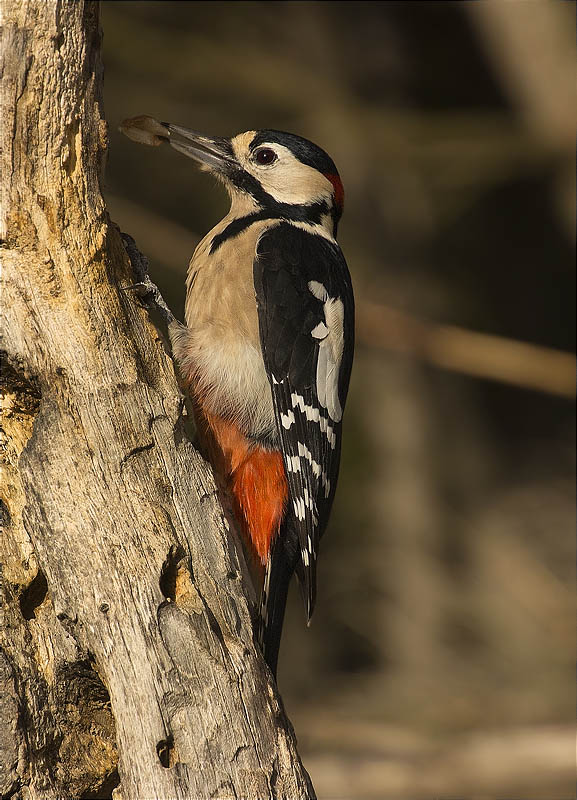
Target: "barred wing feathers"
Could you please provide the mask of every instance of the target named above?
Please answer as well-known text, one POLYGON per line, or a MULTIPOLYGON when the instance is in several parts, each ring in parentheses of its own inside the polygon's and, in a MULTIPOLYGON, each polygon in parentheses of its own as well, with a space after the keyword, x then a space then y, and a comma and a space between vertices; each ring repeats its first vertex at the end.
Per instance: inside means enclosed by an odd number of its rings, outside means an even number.
POLYGON ((283 560, 291 559, 290 572, 295 569, 299 577, 309 620, 314 607, 316 587, 316 564, 319 540, 326 526, 335 491, 339 468, 342 414, 348 389, 354 342, 354 305, 349 271, 337 243, 284 222, 264 232, 260 239, 254 264, 254 279, 259 317, 261 346, 271 385, 278 431, 289 485, 289 496, 285 523, 273 547, 272 562, 278 549, 283 560))

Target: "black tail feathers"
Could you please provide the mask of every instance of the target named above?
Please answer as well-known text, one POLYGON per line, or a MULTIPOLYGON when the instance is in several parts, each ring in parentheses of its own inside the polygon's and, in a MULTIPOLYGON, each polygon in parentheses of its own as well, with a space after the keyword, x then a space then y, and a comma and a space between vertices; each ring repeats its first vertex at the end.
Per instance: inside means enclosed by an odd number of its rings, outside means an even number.
POLYGON ((297 549, 281 534, 274 542, 266 569, 259 612, 259 624, 258 637, 266 662, 276 678, 278 658, 289 585, 295 566, 297 549))

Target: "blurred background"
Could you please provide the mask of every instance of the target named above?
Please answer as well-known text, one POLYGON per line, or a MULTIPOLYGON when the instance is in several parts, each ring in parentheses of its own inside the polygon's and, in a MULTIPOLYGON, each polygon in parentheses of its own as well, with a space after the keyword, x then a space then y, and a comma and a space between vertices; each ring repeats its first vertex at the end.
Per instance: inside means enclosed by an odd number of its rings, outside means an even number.
POLYGON ((572 2, 518 2, 103 2, 105 104, 111 135, 106 187, 111 216, 151 260, 151 274, 173 309, 182 319, 186 265, 197 242, 227 211, 225 191, 172 149, 139 147, 116 132, 122 118, 147 114, 210 134, 227 135, 262 127, 291 131, 317 142, 335 158, 346 190, 346 206, 339 237, 353 277, 358 306, 358 343, 347 412, 340 487, 320 558, 319 601, 311 628, 306 629, 297 587, 290 598, 278 682, 320 800, 427 797, 574 798, 574 530, 575 136, 575 6, 572 2))

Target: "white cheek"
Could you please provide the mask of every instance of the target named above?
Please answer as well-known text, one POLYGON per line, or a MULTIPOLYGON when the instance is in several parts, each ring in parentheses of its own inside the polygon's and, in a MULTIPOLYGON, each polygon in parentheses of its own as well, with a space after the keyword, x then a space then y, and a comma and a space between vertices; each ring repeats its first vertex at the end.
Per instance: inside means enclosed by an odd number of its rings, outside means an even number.
POLYGON ((232 141, 233 151, 240 165, 260 183, 265 191, 279 203, 295 204, 300 205, 324 200, 331 203, 333 194, 333 186, 326 177, 315 169, 300 162, 287 147, 276 143, 264 144, 276 153, 277 161, 270 165, 260 166, 254 162, 248 150, 255 134, 253 130, 235 137, 232 141))
POLYGON ((291 155, 289 160, 283 155, 277 163, 267 168, 258 169, 255 165, 250 165, 249 170, 260 182, 264 190, 278 202, 290 204, 306 204, 324 200, 328 201, 332 198, 333 185, 318 171, 299 162, 291 155))

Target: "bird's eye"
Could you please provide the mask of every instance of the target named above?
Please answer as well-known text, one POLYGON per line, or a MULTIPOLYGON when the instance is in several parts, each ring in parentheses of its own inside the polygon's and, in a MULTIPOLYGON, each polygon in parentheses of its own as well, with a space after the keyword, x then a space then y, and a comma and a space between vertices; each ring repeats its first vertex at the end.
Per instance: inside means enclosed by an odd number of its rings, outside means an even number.
POLYGON ((267 148, 262 148, 257 150, 255 154, 255 158, 256 162, 260 165, 268 165, 272 163, 277 160, 277 156, 273 149, 267 148))

